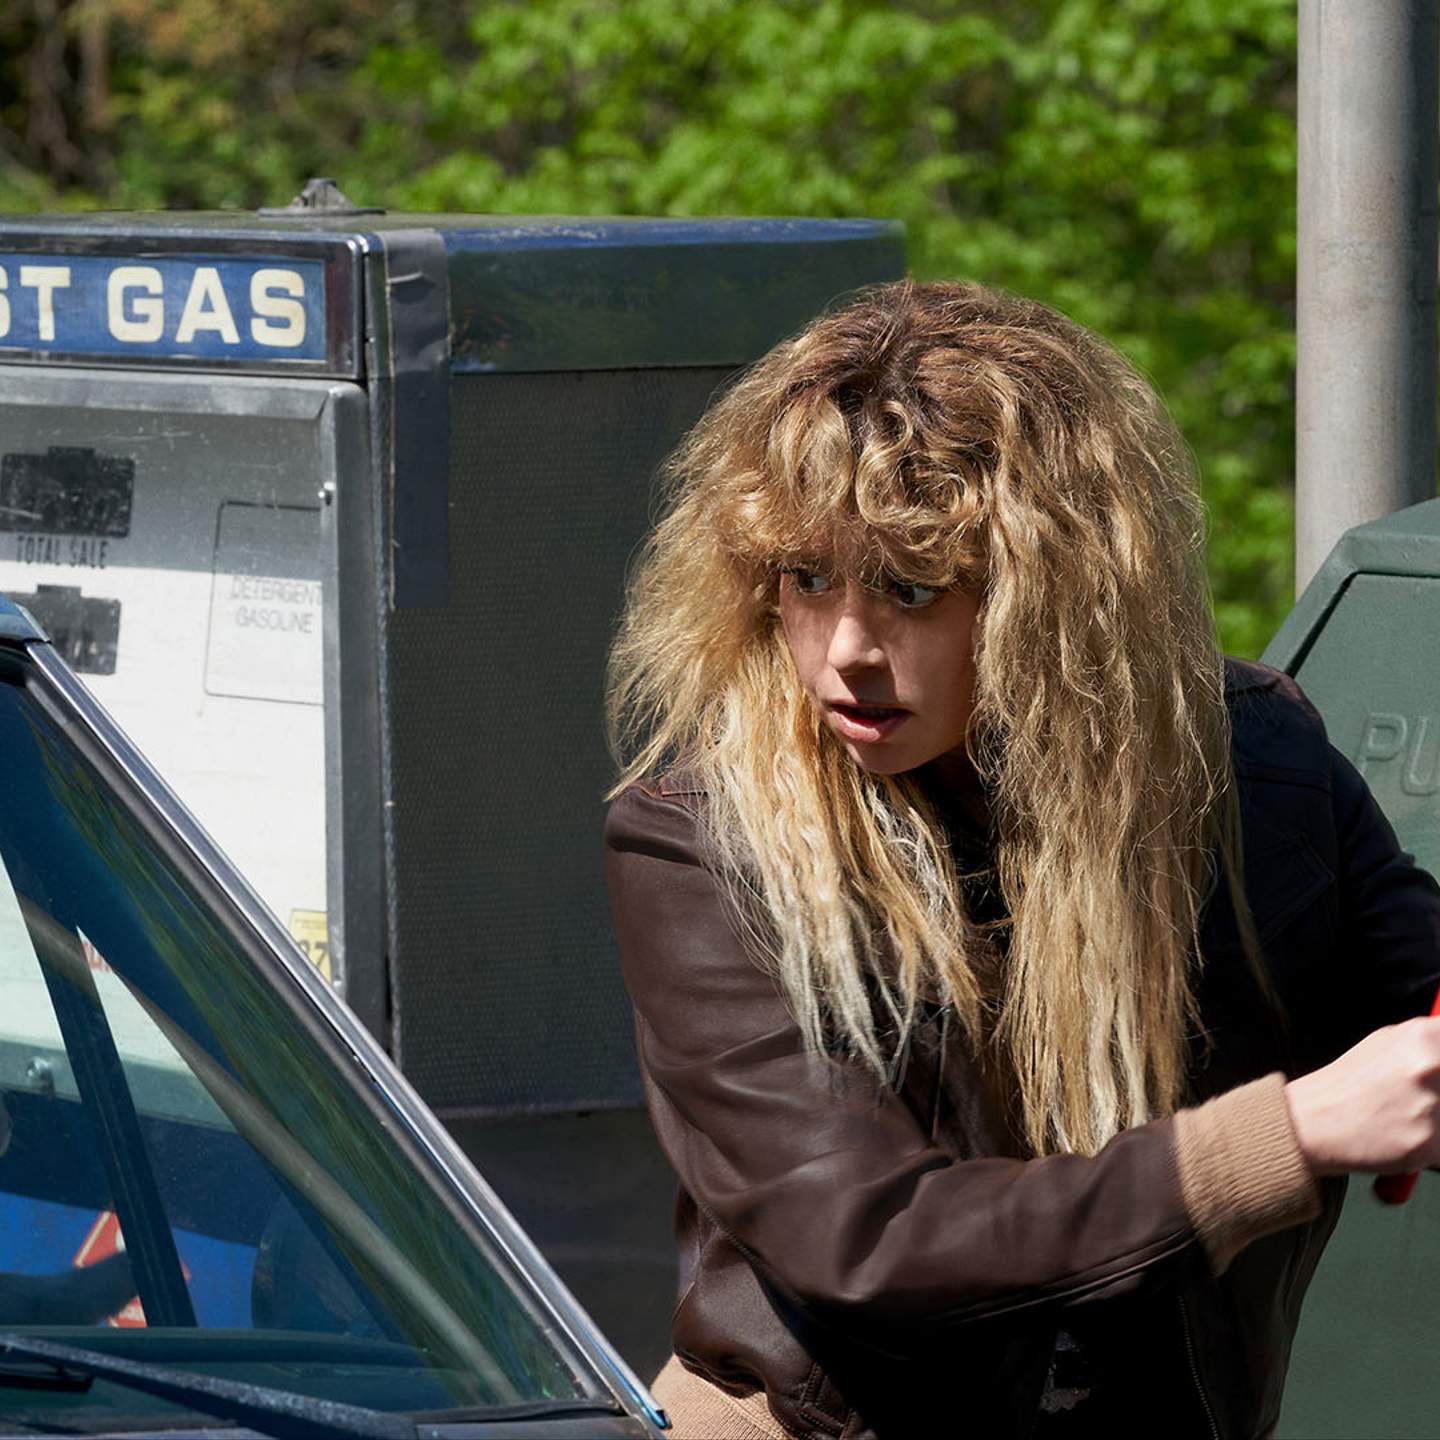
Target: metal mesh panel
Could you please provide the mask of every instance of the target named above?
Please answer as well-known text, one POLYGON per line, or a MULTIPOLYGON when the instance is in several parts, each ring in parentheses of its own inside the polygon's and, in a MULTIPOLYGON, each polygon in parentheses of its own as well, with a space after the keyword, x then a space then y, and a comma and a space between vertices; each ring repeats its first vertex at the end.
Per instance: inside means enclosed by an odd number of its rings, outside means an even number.
POLYGON ((610 766, 603 735, 603 662, 618 612, 625 564, 648 525, 654 470, 729 373, 721 368, 463 376, 452 382, 450 606, 391 613, 389 643, 396 928, 392 978, 396 1059, 432 1106, 442 1110, 578 1109, 639 1102, 629 1008, 618 973, 603 882, 600 838, 610 766))
POLYGON ((518 1117, 495 1120, 449 1120, 452 1134, 592 1318, 641 1377, 657 1374, 670 1355, 670 1321, 678 1293, 679 1263, 672 1225, 677 1183, 643 1110, 518 1117))

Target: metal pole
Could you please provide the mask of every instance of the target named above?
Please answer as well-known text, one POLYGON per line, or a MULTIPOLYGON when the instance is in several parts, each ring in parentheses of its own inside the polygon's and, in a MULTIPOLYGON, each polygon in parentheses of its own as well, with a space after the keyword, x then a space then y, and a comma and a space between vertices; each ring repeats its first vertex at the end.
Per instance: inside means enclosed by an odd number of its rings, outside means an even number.
POLYGON ((1296 588, 1302 590, 1345 529, 1436 495, 1437 187, 1440 183, 1440 0, 1299 0, 1296 588))

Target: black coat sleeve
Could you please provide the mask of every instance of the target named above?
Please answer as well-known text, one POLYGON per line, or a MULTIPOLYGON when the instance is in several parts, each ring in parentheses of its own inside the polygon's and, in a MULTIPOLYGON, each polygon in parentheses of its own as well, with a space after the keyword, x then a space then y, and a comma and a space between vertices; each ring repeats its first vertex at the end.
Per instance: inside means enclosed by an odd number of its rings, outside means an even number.
POLYGON ((1351 987, 1342 1012, 1347 1015, 1346 1043, 1351 1045, 1374 1029, 1429 1012, 1440 984, 1440 885, 1400 846, 1393 828, 1361 775, 1344 755, 1330 745, 1331 798, 1337 837, 1339 925, 1337 940, 1342 985, 1351 987))

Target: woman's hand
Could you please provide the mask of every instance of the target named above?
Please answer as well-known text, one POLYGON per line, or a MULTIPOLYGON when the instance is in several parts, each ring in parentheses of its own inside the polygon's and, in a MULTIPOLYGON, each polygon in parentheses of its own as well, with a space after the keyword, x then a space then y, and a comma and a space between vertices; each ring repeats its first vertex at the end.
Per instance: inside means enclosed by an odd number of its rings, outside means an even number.
POLYGON ((1314 1174, 1335 1175, 1354 1172, 1405 1173, 1440 1165, 1440 1016, 1412 1019, 1374 1031, 1330 1064, 1288 1083, 1285 1092, 1297 1139, 1314 1174))

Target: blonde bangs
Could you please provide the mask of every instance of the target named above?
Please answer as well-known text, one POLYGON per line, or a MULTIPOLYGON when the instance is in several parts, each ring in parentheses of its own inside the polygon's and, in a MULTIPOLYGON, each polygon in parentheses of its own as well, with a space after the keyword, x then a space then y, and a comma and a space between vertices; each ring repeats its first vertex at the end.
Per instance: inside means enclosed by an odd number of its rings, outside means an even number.
POLYGON ((715 530, 732 559, 759 584, 778 569, 829 559, 867 580, 884 573, 936 588, 981 584, 985 571, 985 487, 961 468, 936 466, 914 434, 913 420, 897 406, 886 408, 882 426, 857 424, 833 396, 790 396, 771 420, 758 465, 750 455, 730 457, 736 465, 718 472, 706 498, 715 530))

